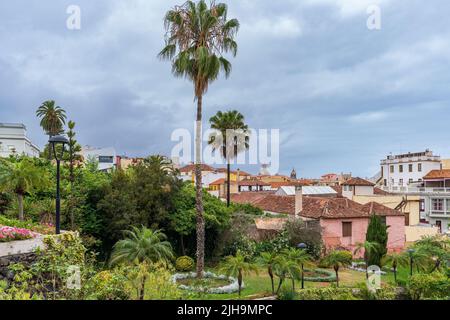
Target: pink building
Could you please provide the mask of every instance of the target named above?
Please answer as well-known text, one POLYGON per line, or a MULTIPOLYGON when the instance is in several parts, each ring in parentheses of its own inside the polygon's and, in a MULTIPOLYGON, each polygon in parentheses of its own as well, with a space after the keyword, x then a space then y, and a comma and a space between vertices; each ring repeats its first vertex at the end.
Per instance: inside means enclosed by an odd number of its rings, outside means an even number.
POLYGON ((304 196, 299 187, 295 196, 280 196, 273 194, 261 194, 255 193, 239 194, 232 196, 232 201, 240 203, 250 203, 268 213, 293 215, 306 221, 314 220, 319 221, 322 228, 322 239, 326 249, 337 248, 345 249, 353 252, 357 244, 365 241, 368 224, 372 215, 378 215, 388 227, 388 242, 387 247, 390 252, 399 252, 404 248, 405 242, 405 216, 402 212, 387 207, 374 201, 363 205, 344 197, 333 198, 325 197, 304 196))

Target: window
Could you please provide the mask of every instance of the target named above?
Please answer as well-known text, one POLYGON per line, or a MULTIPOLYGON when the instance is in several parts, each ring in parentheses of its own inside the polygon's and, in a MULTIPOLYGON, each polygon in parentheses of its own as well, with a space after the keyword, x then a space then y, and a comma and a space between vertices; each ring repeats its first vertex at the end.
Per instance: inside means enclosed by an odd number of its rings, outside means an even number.
POLYGON ((413 172, 413 165, 411 164, 409 164, 408 168, 409 166, 409 172, 413 172))
POLYGON ((381 219, 382 224, 386 225, 386 216, 380 216, 380 221, 381 219))
POLYGON ((399 186, 403 186, 403 179, 399 179, 399 186))
POLYGON ((434 211, 445 211, 443 210, 444 206, 444 199, 432 199, 431 203, 433 212, 434 211))
POLYGON ((399 172, 402 173, 403 173, 403 165, 399 165, 399 172))
POLYGON ((412 184, 413 183, 413 179, 411 177, 409 180, 409 184, 412 184))
POLYGON ((423 212, 425 211, 425 201, 426 200, 422 199, 420 201, 420 211, 423 212))
POLYGON ((422 172, 422 164, 420 163, 418 163, 418 172, 422 172))
POLYGON ((391 181, 391 185, 394 185, 395 183, 395 181, 392 177, 391 181))
POLYGON ((352 222, 343 222, 342 225, 342 236, 345 237, 351 237, 352 235, 352 222))
POLYGON ((394 167, 392 164, 390 167, 390 172, 393 173, 394 173, 394 167))
POLYGON ((448 199, 446 200, 447 206, 446 207, 446 211, 450 213, 450 199, 448 199))
POLYGON ((384 179, 384 186, 387 186, 387 179, 384 179))
POLYGON ((99 163, 113 163, 114 161, 114 157, 112 156, 99 156, 99 163))

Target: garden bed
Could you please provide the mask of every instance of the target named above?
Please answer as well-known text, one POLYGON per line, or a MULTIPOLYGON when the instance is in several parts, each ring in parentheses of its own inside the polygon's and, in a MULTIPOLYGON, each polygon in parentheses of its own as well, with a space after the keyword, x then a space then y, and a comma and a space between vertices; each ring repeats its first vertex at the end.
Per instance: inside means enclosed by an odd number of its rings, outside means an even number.
MULTIPOLYGON (((211 272, 204 272, 203 279, 197 279, 197 275, 194 271, 190 273, 178 273, 172 276, 172 282, 178 284, 180 289, 189 291, 194 292, 202 293, 219 294, 227 294, 237 292, 239 288, 237 279, 223 275, 217 275, 211 272)), ((244 288, 244 284, 242 284, 242 288, 244 288)))

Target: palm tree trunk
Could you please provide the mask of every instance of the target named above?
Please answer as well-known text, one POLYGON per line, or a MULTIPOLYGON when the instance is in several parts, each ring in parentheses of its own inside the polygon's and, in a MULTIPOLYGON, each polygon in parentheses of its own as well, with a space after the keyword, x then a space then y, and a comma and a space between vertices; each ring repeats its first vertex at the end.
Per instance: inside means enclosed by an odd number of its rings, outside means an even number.
POLYGON ((195 143, 196 147, 196 164, 195 169, 196 191, 196 200, 197 222, 196 226, 197 240, 197 253, 196 251, 197 259, 197 277, 202 279, 204 270, 205 232, 205 223, 203 213, 202 185, 201 162, 201 145, 202 141, 201 138, 202 116, 202 97, 201 95, 197 97, 197 110, 196 133, 196 138, 195 143))
POLYGON ((271 281, 272 289, 272 294, 276 293, 275 292, 274 285, 274 278, 272 268, 270 265, 268 268, 268 273, 270 277, 271 281))
POLYGON ((283 282, 283 278, 280 278, 278 286, 276 293, 277 294, 278 294, 281 288, 283 282))
POLYGON ((184 256, 186 255, 184 243, 184 239, 183 234, 180 234, 180 244, 183 257, 184 256))
POLYGON ((146 277, 144 274, 142 279, 141 286, 140 295, 139 299, 141 300, 144 300, 145 296, 145 287, 146 277))
POLYGON ((21 194, 17 194, 18 204, 19 216, 19 220, 23 221, 24 219, 24 214, 23 199, 23 195, 21 194))
MULTIPOLYGON (((52 146, 49 142, 48 144, 48 160, 51 160, 52 158, 52 146)), ((49 140, 51 139, 52 135, 49 135, 49 140)))
POLYGON ((339 287, 339 273, 338 272, 339 270, 335 268, 336 280, 337 287, 339 287))
POLYGON ((242 272, 243 271, 239 270, 238 277, 238 293, 240 297, 241 295, 242 281, 243 275, 242 277, 242 272))
POLYGON ((228 160, 227 163, 227 207, 231 206, 230 205, 230 184, 231 186, 230 179, 230 164, 228 160))

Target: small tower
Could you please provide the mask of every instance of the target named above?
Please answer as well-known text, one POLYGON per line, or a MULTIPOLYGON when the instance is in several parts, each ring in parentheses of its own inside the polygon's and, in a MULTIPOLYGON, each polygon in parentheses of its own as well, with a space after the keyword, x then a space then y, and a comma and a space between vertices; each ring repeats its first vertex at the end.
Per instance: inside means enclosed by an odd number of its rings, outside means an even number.
POLYGON ((292 179, 296 179, 295 180, 297 179, 297 175, 295 169, 294 167, 290 175, 291 180, 292 179))

